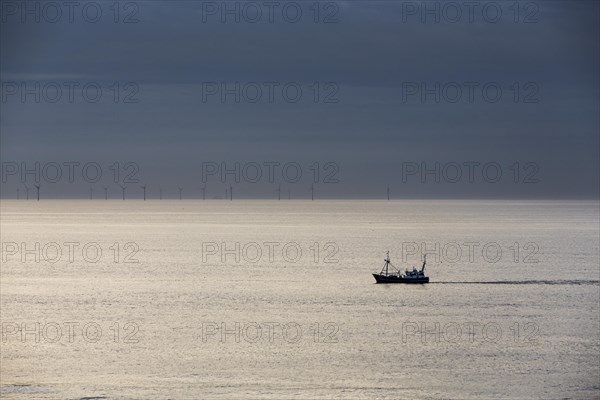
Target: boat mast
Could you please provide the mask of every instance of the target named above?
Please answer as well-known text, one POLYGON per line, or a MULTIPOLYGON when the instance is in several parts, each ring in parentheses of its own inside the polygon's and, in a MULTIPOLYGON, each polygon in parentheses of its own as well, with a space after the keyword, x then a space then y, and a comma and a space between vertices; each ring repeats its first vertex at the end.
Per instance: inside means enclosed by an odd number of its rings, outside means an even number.
POLYGON ((386 254, 385 265, 385 274, 387 277, 388 273, 388 266, 390 261, 389 258, 389 252, 388 250, 386 254))

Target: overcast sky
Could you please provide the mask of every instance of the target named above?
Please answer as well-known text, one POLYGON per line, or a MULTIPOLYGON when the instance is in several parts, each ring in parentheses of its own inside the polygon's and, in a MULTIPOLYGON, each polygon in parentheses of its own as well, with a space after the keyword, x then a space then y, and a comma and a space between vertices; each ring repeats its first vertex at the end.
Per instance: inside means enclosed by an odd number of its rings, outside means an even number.
POLYGON ((0 52, 2 91, 0 118, 3 198, 13 198, 35 184, 35 173, 20 174, 40 163, 39 182, 48 197, 87 197, 91 186, 103 198, 105 185, 111 197, 119 197, 124 178, 128 197, 141 198, 140 184, 148 184, 148 197, 157 197, 160 185, 166 197, 179 197, 177 187, 183 187, 186 198, 203 196, 200 188, 206 184, 206 198, 225 196, 225 188, 232 184, 236 197, 274 198, 281 184, 282 197, 309 198, 312 184, 318 198, 385 198, 389 186, 392 198, 597 198, 599 181, 599 3, 595 1, 550 1, 522 2, 517 10, 512 2, 480 2, 473 9, 459 3, 386 1, 282 2, 122 1, 116 10, 112 1, 82 2, 70 8, 63 3, 2 1, 0 52), (92 167, 82 178, 84 164, 101 167, 102 177, 97 180, 92 167), (239 162, 239 183, 234 172, 221 176, 222 167, 233 170, 239 162), (61 165, 62 178, 56 179, 56 165, 61 165), (69 161, 75 174, 69 183, 69 161), (263 174, 257 179, 257 164, 263 174))

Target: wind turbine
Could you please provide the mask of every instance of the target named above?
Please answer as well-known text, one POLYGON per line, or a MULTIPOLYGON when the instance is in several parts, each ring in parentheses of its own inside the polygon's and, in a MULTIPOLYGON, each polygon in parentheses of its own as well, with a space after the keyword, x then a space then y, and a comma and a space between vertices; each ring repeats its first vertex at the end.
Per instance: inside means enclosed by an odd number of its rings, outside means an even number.
POLYGON ((159 200, 162 200, 162 187, 159 186, 159 200))
POLYGON ((232 201, 233 197, 233 189, 231 185, 230 186, 230 201, 232 201))
POLYGON ((106 185, 104 188, 105 196, 105 200, 109 199, 108 198, 108 188, 106 185))
POLYGON ((201 187, 201 188, 203 194, 203 198, 201 199, 205 200, 206 184, 205 186, 201 187))
POLYGON ((26 200, 29 200, 29 192, 30 188, 26 185, 24 185, 26 190, 26 200))
POLYGON ((178 188, 179 192, 179 199, 182 200, 182 196, 183 188, 181 187, 178 188))
POLYGON ((125 200, 125 192, 127 187, 123 185, 119 185, 122 189, 122 200, 125 200))
POLYGON ((292 199, 291 198, 291 189, 288 189, 288 200, 292 199))
POLYGON ((143 199, 145 202, 146 198, 146 190, 147 184, 144 185, 140 187, 143 189, 143 199))
POLYGON ((390 189, 391 188, 387 187, 387 199, 389 202, 390 198, 390 189))
POLYGON ((281 200, 281 186, 279 183, 278 190, 278 200, 281 200))
POLYGON ((311 201, 314 201, 314 185, 311 185, 311 201))
POLYGON ((37 193, 37 201, 41 200, 40 199, 40 185, 33 185, 36 187, 37 193))
POLYGON ((20 198, 20 193, 19 192, 20 190, 17 186, 17 200, 21 199, 20 198))
POLYGON ((225 200, 227 200, 229 196, 228 192, 228 188, 226 186, 226 191, 225 200))
POLYGON ((91 185, 89 189, 90 191, 90 200, 94 199, 93 198, 93 188, 91 185))

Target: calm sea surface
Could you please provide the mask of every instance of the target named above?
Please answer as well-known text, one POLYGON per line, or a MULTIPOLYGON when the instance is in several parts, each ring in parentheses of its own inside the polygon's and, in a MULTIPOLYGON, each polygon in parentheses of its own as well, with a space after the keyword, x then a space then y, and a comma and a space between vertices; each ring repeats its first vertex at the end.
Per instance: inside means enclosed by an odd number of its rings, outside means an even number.
POLYGON ((600 316, 599 203, 567 201, 151 201, 1 201, 1 397, 9 399, 214 399, 363 399, 380 398, 423 399, 527 399, 598 398, 600 394, 600 316), (428 252, 426 271, 432 282, 427 285, 375 285, 371 273, 380 269, 388 249, 394 266, 403 269, 421 265, 422 255, 428 252))

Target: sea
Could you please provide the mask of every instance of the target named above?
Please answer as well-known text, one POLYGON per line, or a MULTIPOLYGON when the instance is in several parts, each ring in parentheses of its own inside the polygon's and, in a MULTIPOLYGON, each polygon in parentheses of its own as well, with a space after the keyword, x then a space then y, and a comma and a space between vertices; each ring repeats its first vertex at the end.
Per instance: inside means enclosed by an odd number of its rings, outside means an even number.
POLYGON ((600 399, 600 205, 598 201, 477 200, 129 200, 40 200, 1 200, 0 205, 1 266, 0 273, 0 316, 2 327, 0 359, 0 396, 4 399, 549 399, 600 399), (389 253, 392 271, 425 267, 429 285, 376 284, 371 273, 380 272, 389 253))

